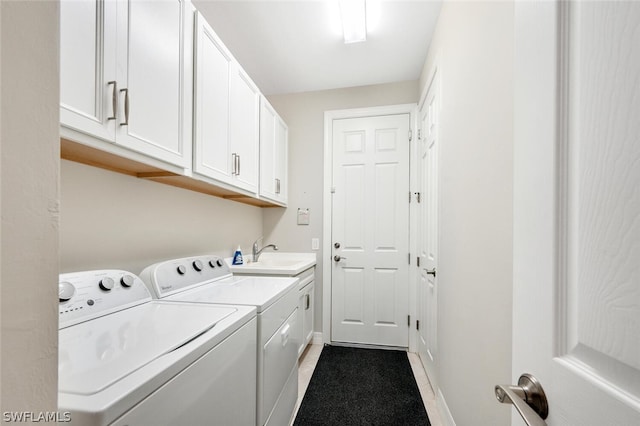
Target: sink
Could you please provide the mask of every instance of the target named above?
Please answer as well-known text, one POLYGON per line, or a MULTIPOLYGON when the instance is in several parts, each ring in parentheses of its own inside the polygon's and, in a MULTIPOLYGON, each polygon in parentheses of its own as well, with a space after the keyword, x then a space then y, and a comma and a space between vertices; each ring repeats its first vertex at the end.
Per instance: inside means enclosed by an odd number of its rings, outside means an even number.
MULTIPOLYGON (((242 265, 231 265, 231 258, 225 259, 230 269, 234 274, 267 275, 279 275, 294 276, 312 267, 316 264, 316 257, 315 253, 294 253, 272 252, 265 252, 260 255, 258 263, 249 261, 242 265)), ((247 254, 244 260, 250 260, 252 256, 247 254)))

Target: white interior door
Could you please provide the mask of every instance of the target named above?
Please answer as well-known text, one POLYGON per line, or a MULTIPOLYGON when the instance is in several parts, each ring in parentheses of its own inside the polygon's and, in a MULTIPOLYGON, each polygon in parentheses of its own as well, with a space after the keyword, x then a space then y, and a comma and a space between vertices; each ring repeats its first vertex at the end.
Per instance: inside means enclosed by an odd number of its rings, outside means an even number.
POLYGON ((418 164, 420 202, 419 206, 418 227, 419 270, 417 287, 419 324, 418 331, 418 352, 433 387, 437 387, 437 378, 435 366, 437 353, 437 280, 438 224, 438 123, 440 102, 438 76, 437 71, 433 77, 420 111, 419 166, 418 164))
MULTIPOLYGON (((516 2, 515 122, 513 380, 525 372, 536 376, 546 392, 549 405, 548 425, 640 425, 640 142, 640 2, 516 2)), ((515 413, 513 424, 523 424, 515 413)))
POLYGON ((408 347, 408 313, 409 181, 409 140, 410 114, 398 114, 370 117, 333 120, 332 142, 333 146, 332 247, 331 341, 338 342, 408 347))

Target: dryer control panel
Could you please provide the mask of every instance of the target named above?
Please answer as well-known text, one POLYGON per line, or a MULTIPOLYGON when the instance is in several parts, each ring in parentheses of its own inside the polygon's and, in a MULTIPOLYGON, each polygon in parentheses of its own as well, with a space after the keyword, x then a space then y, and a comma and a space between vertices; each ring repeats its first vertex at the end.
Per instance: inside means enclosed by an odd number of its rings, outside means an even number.
POLYGON ((232 275, 228 267, 223 258, 213 255, 198 256, 171 260, 154 264, 146 268, 140 273, 140 277, 149 287, 156 297, 162 298, 190 288, 220 279, 228 277, 232 275))
POLYGON ((151 300, 151 295, 142 281, 134 274, 121 270, 95 270, 61 274, 59 276, 59 329, 125 309, 151 300))

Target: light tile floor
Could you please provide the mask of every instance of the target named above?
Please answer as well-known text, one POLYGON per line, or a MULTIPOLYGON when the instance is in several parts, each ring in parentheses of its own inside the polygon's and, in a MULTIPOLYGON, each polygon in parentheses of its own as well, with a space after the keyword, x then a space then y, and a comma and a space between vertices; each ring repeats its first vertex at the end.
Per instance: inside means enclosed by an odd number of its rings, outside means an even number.
MULTIPOLYGON (((435 396, 427 376, 417 354, 412 353, 408 353, 408 357, 421 395, 432 426, 442 426, 442 422, 436 408, 435 396)), ((323 347, 323 345, 308 345, 301 357, 299 361, 298 392, 298 398, 295 410, 296 415, 307 388, 323 347)), ((293 419, 296 418, 294 413, 293 419)))

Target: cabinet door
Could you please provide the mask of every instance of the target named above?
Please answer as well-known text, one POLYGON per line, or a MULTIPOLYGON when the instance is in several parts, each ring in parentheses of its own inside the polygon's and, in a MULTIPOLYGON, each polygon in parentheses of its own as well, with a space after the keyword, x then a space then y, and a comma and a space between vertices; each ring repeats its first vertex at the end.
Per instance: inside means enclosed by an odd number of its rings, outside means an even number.
POLYGON ((205 176, 231 183, 233 167, 229 135, 229 82, 232 60, 232 56, 224 46, 203 17, 198 12, 196 19, 195 93, 194 129, 195 137, 194 171, 205 176))
POLYGON ((287 201, 288 185, 288 128, 282 119, 278 116, 276 116, 275 125, 276 129, 275 136, 275 162, 274 173, 276 185, 275 191, 277 200, 286 205, 287 201))
POLYGON ((306 287, 305 295, 306 295, 303 314, 303 343, 305 347, 312 339, 313 333, 314 305, 314 283, 312 283, 306 287))
POLYGON ((238 64, 234 62, 230 82, 231 88, 230 111, 230 139, 236 163, 234 170, 235 177, 234 184, 240 188, 256 194, 258 190, 258 160, 259 138, 259 116, 260 94, 256 86, 238 64))
POLYGON ((182 167, 188 167, 190 162, 190 126, 185 120, 187 102, 185 97, 192 89, 186 85, 190 73, 186 54, 191 50, 190 36, 186 38, 185 26, 189 20, 185 19, 185 2, 180 0, 147 1, 141 0, 118 0, 118 77, 119 103, 123 113, 118 117, 116 142, 133 150, 182 167))
POLYGON ((260 122, 260 196, 271 199, 276 199, 276 151, 276 113, 268 102, 263 97, 261 101, 260 122))
POLYGON ((62 125, 97 137, 111 142, 115 140, 115 125, 114 112, 113 96, 117 96, 116 85, 116 52, 115 47, 116 25, 116 1, 73 1, 65 0, 60 2, 60 97, 61 101, 60 120, 62 125))

